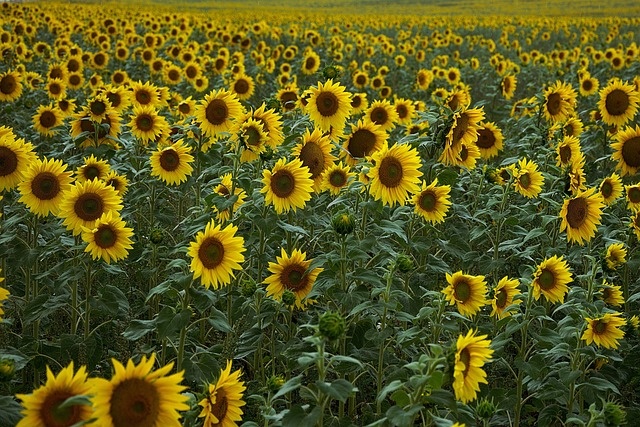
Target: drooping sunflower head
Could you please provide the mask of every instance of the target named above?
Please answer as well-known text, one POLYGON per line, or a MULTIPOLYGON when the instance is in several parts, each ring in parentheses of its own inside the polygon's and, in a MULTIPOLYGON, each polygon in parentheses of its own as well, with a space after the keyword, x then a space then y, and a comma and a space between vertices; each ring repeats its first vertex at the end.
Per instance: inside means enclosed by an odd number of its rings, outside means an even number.
POLYGON ((570 167, 582 159, 580 142, 578 138, 574 136, 565 136, 558 144, 556 148, 556 165, 563 167, 570 167))
POLYGON ((235 144, 239 144, 241 151, 240 162, 251 162, 258 159, 260 154, 264 153, 269 142, 269 136, 264 128, 263 121, 254 119, 250 115, 246 115, 244 120, 240 120, 236 121, 232 128, 232 140, 235 144))
POLYGON ((511 74, 503 77, 501 84, 502 94, 504 98, 508 100, 512 99, 515 93, 516 88, 517 80, 516 76, 511 74))
POLYGON ((421 189, 413 196, 414 212, 422 217, 426 220, 432 223, 438 223, 443 222, 448 211, 451 205, 450 196, 451 187, 447 185, 439 185, 436 177, 428 186, 423 180, 421 189))
POLYGON ((220 183, 214 187, 214 191, 216 194, 225 198, 230 198, 232 190, 237 199, 231 208, 228 208, 221 211, 215 206, 213 208, 214 212, 216 212, 218 221, 223 223, 229 220, 231 216, 231 214, 237 212, 244 203, 246 196, 246 192, 241 188, 234 188, 232 176, 230 173, 220 177, 220 183))
POLYGON ((588 326, 580 339, 586 341, 587 345, 594 343, 598 346, 610 349, 616 349, 619 345, 619 340, 624 337, 624 331, 620 328, 627 323, 619 313, 608 313, 596 318, 584 318, 588 326))
POLYGON ((268 137, 267 143, 271 148, 275 148, 282 144, 284 140, 283 126, 282 117, 273 109, 267 109, 266 104, 263 103, 260 107, 251 113, 251 117, 261 123, 265 132, 267 133, 268 137))
POLYGON ((604 122, 609 125, 622 127, 636 115, 640 101, 640 93, 637 92, 634 85, 622 81, 618 79, 613 79, 609 84, 600 91, 600 99, 598 103, 598 108, 604 122))
POLYGON ((466 274, 461 271, 452 274, 446 273, 446 279, 449 284, 442 292, 450 305, 456 304, 460 314, 464 316, 473 316, 479 312, 482 307, 486 304, 487 285, 484 276, 479 275, 475 276, 466 274))
POLYGON ((562 129, 565 137, 572 137, 579 138, 583 131, 584 127, 583 123, 579 118, 574 116, 569 118, 564 124, 562 129))
POLYGON ((560 231, 567 231, 568 242, 575 242, 581 245, 591 240, 595 235, 597 227, 600 223, 604 202, 600 193, 595 192, 595 187, 584 191, 579 191, 576 196, 565 200, 559 215, 562 220, 560 227, 560 231))
POLYGON ((600 289, 600 298, 607 304, 613 306, 619 307, 623 305, 625 301, 624 299, 623 292, 620 286, 616 286, 604 281, 600 289))
POLYGON ((611 270, 615 270, 626 262, 627 250, 623 243, 613 243, 608 245, 606 249, 605 259, 607 268, 611 270))
POLYGON ((487 374, 482 368, 485 363, 489 362, 494 350, 490 349, 491 341, 487 339, 487 335, 477 335, 477 332, 472 329, 464 336, 462 334, 457 338, 455 356, 454 360, 453 387, 456 399, 464 403, 469 403, 475 399, 480 388, 479 383, 487 384, 487 374))
POLYGON ((630 175, 635 175, 640 167, 640 126, 637 124, 635 128, 627 127, 616 133, 614 137, 615 142, 610 145, 614 152, 611 157, 618 162, 617 169, 621 169, 621 176, 630 175))
POLYGON ((104 180, 106 184, 114 188, 118 194, 122 197, 126 193, 128 185, 128 179, 123 175, 118 174, 116 171, 112 170, 105 176, 104 180))
POLYGON ((563 257, 553 256, 546 259, 537 266, 532 283, 532 291, 536 301, 542 294, 551 303, 557 302, 562 303, 569 289, 567 285, 573 280, 573 278, 566 261, 563 257))

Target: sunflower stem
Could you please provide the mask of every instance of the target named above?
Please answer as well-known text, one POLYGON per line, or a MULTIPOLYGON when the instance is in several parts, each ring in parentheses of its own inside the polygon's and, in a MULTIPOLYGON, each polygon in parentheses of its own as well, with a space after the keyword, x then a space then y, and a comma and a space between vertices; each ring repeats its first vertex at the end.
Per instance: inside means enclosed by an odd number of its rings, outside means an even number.
POLYGON ((84 325, 84 338, 85 342, 88 339, 90 330, 90 313, 91 309, 90 305, 91 299, 93 274, 92 269, 92 262, 88 261, 86 268, 86 293, 85 302, 84 325))
MULTIPOLYGON (((386 327, 386 322, 388 311, 388 305, 391 287, 393 280, 393 274, 396 267, 395 262, 392 262, 387 273, 387 281, 385 290, 382 296, 384 306, 382 316, 380 321, 381 325, 380 332, 384 335, 386 327)), ((384 338, 380 346, 378 355, 377 378, 377 391, 376 396, 379 396, 382 389, 383 377, 383 372, 384 354, 386 347, 385 342, 384 338)), ((380 399, 376 399, 377 404, 376 409, 376 414, 381 415, 381 408, 382 402, 380 399)))
MULTIPOLYGON (((178 372, 182 371, 184 358, 186 338, 188 324, 185 324, 181 329, 180 333, 178 349, 177 358, 177 370, 178 372)), ((184 296, 182 300, 182 309, 186 311, 189 307, 189 302, 191 282, 190 281, 184 291, 184 296)))
MULTIPOLYGON (((531 289, 529 288, 523 322, 523 326, 521 330, 521 341, 518 355, 522 358, 523 364, 526 360, 527 346, 527 338, 529 322, 529 318, 531 310, 531 306, 533 301, 533 294, 531 289)), ((519 427, 520 424, 521 412, 523 404, 522 395, 523 390, 524 370, 519 366, 518 371, 516 387, 516 404, 514 410, 514 427, 519 427)))
POLYGON ((494 242, 494 255, 493 257, 494 261, 497 261, 499 256, 499 246, 501 239, 502 227, 504 223, 504 213, 506 205, 508 198, 508 191, 511 184, 512 178, 509 182, 504 185, 502 197, 497 224, 496 230, 496 234, 494 242))

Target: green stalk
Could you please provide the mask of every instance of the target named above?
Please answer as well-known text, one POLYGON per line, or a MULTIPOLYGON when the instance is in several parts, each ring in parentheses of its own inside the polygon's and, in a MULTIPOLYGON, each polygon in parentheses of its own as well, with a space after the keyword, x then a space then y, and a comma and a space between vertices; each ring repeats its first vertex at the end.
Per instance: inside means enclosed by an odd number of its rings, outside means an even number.
MULTIPOLYGON (((177 359, 177 370, 178 372, 183 369, 183 365, 185 349, 186 338, 188 323, 181 328, 179 340, 177 359)), ((190 291, 191 281, 185 289, 185 294, 182 300, 182 309, 185 310, 189 308, 190 291)))
MULTIPOLYGON (((387 279, 386 288, 383 297, 384 304, 381 322, 381 333, 384 333, 386 326, 386 322, 388 311, 388 304, 390 296, 390 292, 393 279, 393 274, 395 270, 395 264, 392 264, 387 273, 387 279)), ((383 341, 380 346, 378 357, 377 374, 377 391, 376 396, 379 396, 382 389, 383 377, 383 372, 384 352, 386 348, 386 343, 383 341)), ((377 398, 377 414, 381 416, 381 408, 382 402, 377 398)))
POLYGON ((90 329, 90 316, 91 306, 90 306, 92 290, 92 282, 93 278, 92 269, 92 264, 91 260, 87 263, 86 272, 86 293, 85 302, 84 325, 84 337, 85 341, 87 340, 89 335, 90 329))
MULTIPOLYGON (((521 343, 519 351, 519 355, 522 357, 522 361, 525 362, 527 345, 527 337, 529 322, 529 317, 533 300, 532 290, 529 289, 525 311, 524 324, 521 330, 521 343)), ((514 427, 519 427, 520 425, 521 412, 523 404, 523 400, 522 399, 524 372, 522 368, 518 368, 517 384, 516 385, 516 405, 514 409, 514 427)))
POLYGON ((508 191, 510 186, 513 179, 504 185, 501 203, 500 205, 499 216, 497 223, 495 240, 494 241, 494 261, 497 261, 499 256, 499 245, 501 241, 501 237, 502 227, 504 223, 504 216, 503 216, 508 198, 508 191))

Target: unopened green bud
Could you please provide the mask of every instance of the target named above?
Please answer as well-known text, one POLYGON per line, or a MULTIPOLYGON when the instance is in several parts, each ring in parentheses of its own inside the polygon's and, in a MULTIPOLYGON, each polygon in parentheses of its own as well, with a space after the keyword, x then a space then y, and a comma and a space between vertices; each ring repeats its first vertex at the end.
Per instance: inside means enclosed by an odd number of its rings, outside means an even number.
POLYGON ((291 306, 295 304, 296 300, 296 296, 295 295, 292 291, 288 290, 287 290, 283 293, 282 298, 282 300, 283 304, 287 306, 291 306))
POLYGON ((279 111, 280 107, 280 102, 278 99, 274 98, 270 98, 266 101, 266 105, 267 109, 272 109, 276 111, 279 111))
POLYGON ((267 379, 267 388, 272 392, 277 392, 282 386, 285 382, 285 381, 282 375, 273 375, 267 379))
POLYGON ((403 273, 407 273, 413 270, 414 266, 413 260, 409 257, 406 255, 402 254, 397 257, 396 262, 397 267, 399 271, 403 273))
POLYGON ((492 418, 496 411, 496 407, 493 402, 486 399, 481 399, 478 403, 476 407, 476 412, 479 418, 488 420, 492 418))
POLYGON ((327 79, 334 79, 340 76, 340 70, 335 66, 331 65, 326 67, 323 70, 323 76, 327 79))
POLYGON ((160 228, 155 228, 151 231, 150 236, 150 238, 151 242, 155 244, 161 244, 164 238, 164 230, 160 228))
POLYGON ((335 340, 339 338, 344 334, 346 327, 346 323, 343 317, 339 313, 330 311, 324 313, 319 320, 319 329, 320 335, 330 340, 335 340))
POLYGON ((622 406, 613 402, 606 402, 603 409, 604 421, 605 426, 609 427, 620 426, 626 424, 626 412, 622 406))
POLYGON ((13 359, 0 358, 0 382, 5 381, 10 381, 13 377, 15 373, 15 363, 13 359))
POLYGON ((343 212, 335 215, 332 219, 332 224, 333 228, 338 234, 343 235, 347 235, 353 232, 355 228, 355 218, 352 213, 347 212, 343 212))
POLYGON ((257 289, 257 285, 256 285, 255 281, 250 279, 243 282, 241 290, 241 294, 245 297, 249 297, 253 296, 257 289))

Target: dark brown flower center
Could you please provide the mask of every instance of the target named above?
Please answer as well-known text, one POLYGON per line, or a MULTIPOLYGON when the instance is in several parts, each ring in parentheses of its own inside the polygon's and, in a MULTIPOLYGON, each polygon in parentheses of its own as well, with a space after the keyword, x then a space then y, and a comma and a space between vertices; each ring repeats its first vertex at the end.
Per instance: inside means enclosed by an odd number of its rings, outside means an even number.
POLYGON ((469 118, 467 114, 463 113, 456 121, 454 125, 452 136, 452 145, 456 145, 464 136, 469 126, 469 118))
POLYGON ((82 81, 80 76, 77 74, 71 74, 68 80, 70 85, 72 86, 76 86, 80 85, 81 81, 82 81))
POLYGON ((311 57, 310 57, 306 59, 305 64, 305 69, 309 70, 313 70, 316 64, 315 58, 311 57))
POLYGON ((420 208, 427 212, 432 212, 436 209, 437 203, 437 197, 435 193, 431 190, 426 190, 421 193, 419 200, 419 204, 420 208))
POLYGON ((56 176, 50 172, 41 172, 34 177, 31 183, 31 190, 35 197, 41 200, 50 200, 56 197, 60 191, 60 185, 56 176))
POLYGON ((18 164, 18 158, 15 152, 8 148, 0 145, 0 176, 6 176, 11 174, 17 170, 18 164))
POLYGON ((463 373, 463 377, 466 377, 469 371, 470 367, 470 363, 471 357, 469 349, 465 347, 465 348, 460 351, 459 356, 459 361, 463 363, 465 367, 463 373))
POLYGON ((366 84, 366 80, 367 80, 366 76, 362 74, 360 74, 356 76, 356 84, 362 86, 366 84))
POLYGON ((224 388, 220 388, 215 391, 216 402, 211 405, 211 414, 217 418, 219 422, 216 426, 222 425, 224 419, 226 415, 228 408, 228 400, 224 388))
POLYGON ((636 136, 629 139, 623 143, 621 151, 622 157, 625 163, 632 168, 636 168, 640 167, 640 136, 636 136))
POLYGON ((105 113, 107 107, 106 105, 103 101, 97 100, 90 103, 90 110, 93 115, 99 116, 105 113))
POLYGON ((527 189, 531 186, 531 179, 530 174, 527 172, 518 176, 518 182, 522 188, 527 189))
POLYGON ((176 170, 180 165, 180 157, 178 153, 172 148, 167 148, 162 151, 160 155, 159 162, 161 167, 166 171, 170 172, 176 170))
POLYGON ((607 180, 603 182, 600 188, 600 191, 602 195, 605 199, 609 198, 612 195, 613 191, 613 186, 611 182, 607 180))
POLYGON ((549 95, 547 99, 546 106, 548 113, 552 116, 557 115, 561 110, 561 103, 562 99, 559 93, 554 92, 549 95))
POLYGON ((295 188, 295 180, 293 175, 289 171, 285 170, 280 170, 272 175, 271 180, 271 190, 277 197, 281 198, 285 198, 292 194, 295 188))
POLYGON ((186 76, 190 79, 197 77, 198 73, 196 67, 192 66, 188 66, 185 71, 186 76))
POLYGON ((281 274, 280 278, 285 288, 293 292, 297 292, 301 289, 305 288, 308 282, 308 277, 306 273, 306 269, 303 265, 297 264, 292 264, 284 268, 281 274))
POLYGON ((408 110, 406 106, 402 104, 398 104, 400 105, 396 105, 395 109, 398 114, 399 118, 402 119, 406 118, 408 115, 408 110))
POLYGON ((389 117, 388 113, 384 107, 376 107, 371 111, 370 116, 371 120, 376 124, 381 125, 383 125, 387 123, 389 119, 389 117))
POLYGON ((585 92, 589 92, 593 87, 593 83, 591 79, 586 79, 582 81, 581 86, 582 88, 585 92))
POLYGON ((399 160, 394 157, 385 157, 382 161, 379 168, 379 178, 381 182, 385 187, 390 188, 394 188, 400 185, 402 181, 403 175, 403 168, 402 164, 399 160))
POLYGON ((634 204, 636 204, 640 203, 640 188, 638 187, 632 187, 627 190, 627 196, 630 202, 634 204))
POLYGON ((605 107, 608 113, 613 116, 617 116, 625 114, 625 113, 629 107, 630 103, 629 95, 623 90, 619 89, 615 89, 609 93, 606 97, 605 102, 605 107))
POLYGON ((508 297, 508 295, 507 291, 503 288, 502 287, 495 295, 495 303, 497 308, 502 309, 506 308, 507 301, 508 297))
POLYGON ((242 78, 237 80, 234 84, 234 90, 237 94, 242 95, 246 94, 249 92, 250 86, 248 81, 242 78))
POLYGON ((154 120, 152 116, 146 113, 141 113, 143 114, 138 115, 136 119, 136 125, 137 129, 141 131, 146 132, 153 130, 154 124, 154 120))
POLYGON ((181 76, 180 75, 179 71, 175 69, 171 69, 168 73, 168 77, 170 81, 175 82, 179 81, 181 76))
POLYGON ((110 412, 114 427, 153 427, 157 425, 160 409, 160 398, 157 388, 152 384, 142 379, 135 378, 125 380, 115 387, 112 393, 110 412))
POLYGON ((343 187, 347 182, 347 177, 345 173, 341 170, 336 170, 332 171, 329 177, 329 182, 330 182, 332 186, 339 188, 343 187))
POLYGON ((478 130, 478 139, 476 143, 479 148, 485 149, 489 149, 494 147, 496 140, 495 136, 492 130, 486 128, 482 128, 478 130))
POLYGON ((222 263, 224 259, 225 249, 221 241, 215 237, 208 237, 202 242, 198 251, 198 257, 206 269, 213 269, 222 263))
POLYGON ((142 105, 146 105, 150 103, 151 103, 152 97, 150 92, 145 89, 140 89, 135 92, 135 98, 138 103, 142 105))
POLYGON ((48 129, 55 126, 57 122, 57 120, 56 116, 52 111, 46 110, 47 111, 43 111, 39 118, 39 122, 42 127, 46 129, 48 129))
POLYGON ((206 107, 205 114, 207 121, 214 125, 221 125, 227 120, 229 116, 229 112, 228 107, 225 101, 221 99, 212 99, 206 107))
POLYGON ((370 155, 375 146, 376 140, 376 135, 368 129, 358 129, 350 136, 347 149, 353 158, 361 158, 370 155))
POLYGON ((313 179, 319 176, 324 170, 324 154, 320 146, 313 142, 307 142, 302 148, 300 153, 299 158, 302 161, 303 165, 308 167, 311 173, 311 178, 313 179))
POLYGON ((287 92, 283 92, 280 96, 280 100, 286 110, 291 110, 295 108, 295 103, 298 99, 297 94, 293 91, 285 91, 287 92))
POLYGON ((453 284, 454 292, 454 296, 457 301, 464 303, 468 301, 471 296, 471 287, 466 279, 459 279, 453 284))
POLYGON ((330 117, 334 115, 338 112, 339 108, 339 101, 337 97, 334 93, 327 91, 323 91, 317 96, 316 101, 316 105, 319 113, 324 117, 330 117))
POLYGON ((553 289, 556 285, 555 278, 555 274, 550 269, 544 268, 540 273, 538 277, 538 283, 540 287, 544 290, 549 290, 553 289))
POLYGON ((560 147, 559 152, 560 160, 562 164, 566 164, 570 161, 572 156, 572 152, 571 147, 567 145, 564 145, 560 147))
POLYGON ((362 103, 362 98, 359 96, 353 96, 351 103, 352 108, 359 108, 362 103))
POLYGON ((85 193, 79 196, 74 205, 74 211, 77 216, 84 221, 96 221, 104 212, 103 199, 98 194, 92 193, 85 193))
POLYGON ((249 147, 256 147, 260 146, 261 138, 261 134, 259 130, 253 126, 249 126, 251 127, 246 128, 244 132, 244 143, 249 147))
POLYGON ((58 95, 62 92, 62 88, 61 87, 57 82, 54 82, 49 85, 49 92, 53 95, 58 95))
POLYGON ((94 234, 95 244, 101 248, 106 249, 113 247, 116 243, 118 239, 117 231, 113 229, 111 225, 107 224, 102 224, 97 230, 94 234))
POLYGON ((190 113, 191 109, 190 105, 187 103, 182 103, 178 106, 180 113, 185 114, 185 115, 190 113))
POLYGON ((510 93, 511 87, 511 79, 509 78, 504 78, 502 84, 503 82, 503 89, 504 93, 510 93))
POLYGON ((586 199, 582 197, 570 199, 567 208, 566 220, 571 228, 580 228, 584 223, 587 216, 588 210, 588 205, 586 199))
POLYGON ((596 319, 592 324, 592 328, 594 333, 598 335, 600 335, 606 333, 608 328, 607 327, 607 322, 605 322, 601 319, 596 319))
POLYGON ((62 408, 59 407, 64 403, 64 401, 73 396, 72 394, 65 390, 57 390, 49 393, 45 398, 39 411, 39 414, 44 426, 49 427, 69 427, 82 420, 82 415, 83 413, 81 405, 73 405, 62 408))

